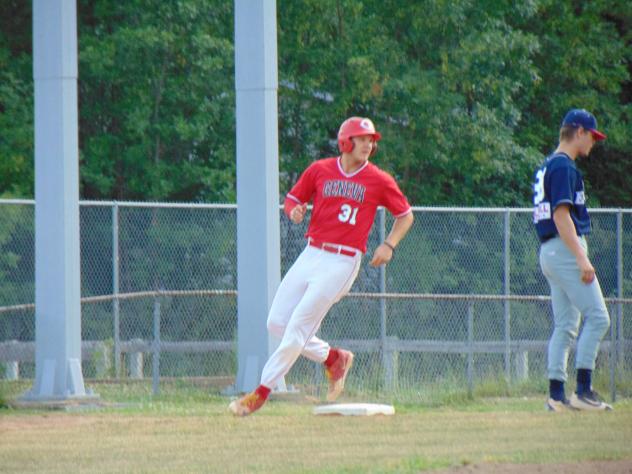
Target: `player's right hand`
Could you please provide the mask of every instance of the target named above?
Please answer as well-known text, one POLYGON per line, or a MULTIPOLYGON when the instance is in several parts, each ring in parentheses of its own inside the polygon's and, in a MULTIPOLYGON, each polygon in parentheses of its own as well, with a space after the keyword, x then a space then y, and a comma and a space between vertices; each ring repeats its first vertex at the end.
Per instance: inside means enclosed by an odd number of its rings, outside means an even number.
POLYGON ((296 206, 291 210, 290 214, 290 218, 293 223, 298 224, 302 222, 305 216, 307 208, 307 203, 303 203, 305 204, 300 204, 296 206))

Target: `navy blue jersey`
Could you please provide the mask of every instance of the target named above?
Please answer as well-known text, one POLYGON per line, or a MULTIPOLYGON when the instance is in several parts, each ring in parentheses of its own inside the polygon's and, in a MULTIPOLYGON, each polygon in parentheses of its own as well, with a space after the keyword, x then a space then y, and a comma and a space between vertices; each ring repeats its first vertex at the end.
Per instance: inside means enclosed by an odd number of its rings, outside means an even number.
POLYGON ((553 213, 558 206, 565 203, 570 205, 570 215, 575 226, 577 235, 589 234, 591 229, 591 222, 585 204, 585 196, 583 178, 581 172, 577 169, 574 161, 564 153, 556 153, 547 157, 543 165, 535 174, 534 195, 534 208, 533 219, 538 236, 541 241, 545 241, 558 234, 553 218, 553 213))

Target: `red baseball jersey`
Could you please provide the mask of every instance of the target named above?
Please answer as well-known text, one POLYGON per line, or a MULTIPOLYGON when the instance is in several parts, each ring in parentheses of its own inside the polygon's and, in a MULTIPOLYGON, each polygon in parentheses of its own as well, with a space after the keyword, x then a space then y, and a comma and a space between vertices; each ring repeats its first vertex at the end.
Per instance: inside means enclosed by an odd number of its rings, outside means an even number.
POLYGON ((341 157, 321 159, 313 163, 304 171, 299 180, 286 196, 299 204, 313 202, 312 214, 306 236, 318 241, 349 246, 360 250, 365 253, 369 233, 373 224, 378 206, 384 206, 397 218, 412 212, 411 207, 392 176, 368 161, 361 168, 350 174, 345 173, 340 163, 341 157))

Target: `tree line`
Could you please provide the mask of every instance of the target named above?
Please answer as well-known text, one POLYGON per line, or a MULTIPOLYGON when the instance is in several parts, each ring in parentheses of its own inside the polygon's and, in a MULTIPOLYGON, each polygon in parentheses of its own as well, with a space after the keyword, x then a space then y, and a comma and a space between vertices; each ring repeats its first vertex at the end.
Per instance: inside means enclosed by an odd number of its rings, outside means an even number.
MULTIPOLYGON (((530 206, 531 182, 534 169, 556 145, 561 118, 568 109, 582 106, 595 114, 608 139, 578 164, 586 176, 590 206, 632 206, 632 180, 627 172, 632 154, 631 97, 632 12, 625 0, 436 1, 356 0, 277 0, 279 88, 279 126, 280 190, 283 195, 311 160, 337 154, 335 137, 339 125, 348 115, 369 115, 384 136, 374 160, 397 177, 413 205, 530 206)), ((222 0, 78 0, 80 177, 81 199, 235 202, 235 123, 233 2, 222 0)), ((34 194, 32 40, 31 2, 4 0, 0 5, 0 197, 32 198, 34 194)))

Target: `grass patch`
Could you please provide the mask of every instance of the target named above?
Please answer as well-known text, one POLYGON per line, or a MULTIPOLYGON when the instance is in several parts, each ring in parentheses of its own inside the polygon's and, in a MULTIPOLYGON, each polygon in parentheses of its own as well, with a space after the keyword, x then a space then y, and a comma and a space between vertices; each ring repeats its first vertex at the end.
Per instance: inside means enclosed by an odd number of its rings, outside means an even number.
POLYGON ((8 408, 8 397, 5 392, 6 389, 1 384, 0 387, 0 410, 8 408))
MULTIPOLYGON (((0 444, 0 469, 12 472, 193 472, 384 473, 415 473, 444 467, 485 462, 548 463, 632 459, 632 400, 619 400, 611 413, 575 413, 553 414, 543 411, 543 395, 513 397, 481 396, 477 391, 472 396, 448 395, 449 391, 428 403, 410 400, 395 401, 396 415, 392 417, 317 417, 312 415, 313 405, 323 402, 301 395, 283 399, 273 399, 254 415, 237 419, 227 412, 229 398, 220 395, 218 388, 184 380, 161 383, 161 395, 152 397, 150 382, 88 384, 109 406, 102 409, 82 412, 4 409, 0 413, 0 431, 5 442, 0 444), (564 449, 550 448, 563 440, 564 449), (449 401, 442 406, 438 400, 449 401)), ((0 392, 8 396, 19 395, 31 387, 30 382, 0 382, 0 392)), ((346 395, 344 401, 368 401, 366 395, 346 395)), ((490 387, 480 387, 481 393, 498 394, 490 387)))

